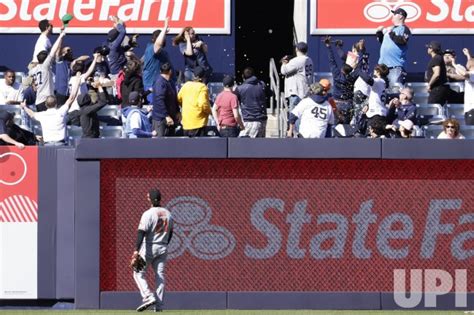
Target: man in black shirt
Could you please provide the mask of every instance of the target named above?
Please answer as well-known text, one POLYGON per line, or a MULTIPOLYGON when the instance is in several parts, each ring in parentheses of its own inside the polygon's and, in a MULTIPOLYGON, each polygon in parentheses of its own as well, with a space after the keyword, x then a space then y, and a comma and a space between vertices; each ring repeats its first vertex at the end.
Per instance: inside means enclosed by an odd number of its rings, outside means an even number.
POLYGON ((98 102, 93 103, 89 94, 87 93, 79 95, 77 99, 80 107, 80 122, 83 132, 82 138, 98 138, 100 134, 99 124, 99 120, 97 112, 101 109, 107 104, 107 96, 102 87, 99 83, 95 83, 95 85, 98 89, 98 102))
POLYGON ((15 145, 17 148, 22 149, 24 148, 24 144, 17 141, 9 136, 8 131, 8 126, 13 124, 13 119, 14 115, 4 110, 0 109, 0 145, 15 145))
POLYGON ((449 95, 449 87, 446 85, 447 81, 447 75, 446 66, 443 59, 442 55, 441 44, 436 41, 432 41, 426 46, 428 53, 432 58, 428 64, 426 72, 426 80, 428 83, 428 90, 429 94, 428 103, 433 104, 439 104, 444 105, 446 102, 449 95))

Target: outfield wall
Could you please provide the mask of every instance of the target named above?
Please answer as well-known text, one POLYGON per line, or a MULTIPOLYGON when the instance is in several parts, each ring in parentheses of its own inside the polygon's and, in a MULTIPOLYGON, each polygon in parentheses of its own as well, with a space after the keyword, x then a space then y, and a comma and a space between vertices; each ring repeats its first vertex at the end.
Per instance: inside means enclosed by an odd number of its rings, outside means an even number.
MULTIPOLYGON (((38 148, 38 284, 37 300, 74 300, 76 308, 134 308, 139 301, 128 264, 135 240, 136 228, 141 214, 147 207, 145 196, 149 187, 158 186, 163 194, 163 205, 171 209, 176 221, 176 231, 170 249, 167 273, 167 309, 398 309, 393 297, 394 269, 442 269, 454 276, 456 270, 467 270, 466 291, 473 292, 473 208, 474 152, 471 141, 338 139, 311 140, 301 139, 182 139, 135 140, 83 140, 75 149, 38 148)), ((455 309, 454 291, 437 299, 439 309, 455 309)), ((474 294, 467 295, 467 309, 474 308, 474 294)))

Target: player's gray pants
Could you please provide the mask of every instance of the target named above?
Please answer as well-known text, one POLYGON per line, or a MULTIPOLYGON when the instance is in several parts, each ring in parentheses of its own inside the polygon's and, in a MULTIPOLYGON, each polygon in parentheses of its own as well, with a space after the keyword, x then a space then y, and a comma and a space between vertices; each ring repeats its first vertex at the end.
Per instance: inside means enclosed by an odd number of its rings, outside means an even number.
POLYGON ((154 255, 146 255, 144 250, 140 251, 140 255, 146 260, 147 266, 140 272, 133 272, 133 277, 136 283, 142 297, 143 301, 148 300, 155 295, 153 293, 150 289, 146 280, 146 271, 148 268, 148 266, 152 266, 153 270, 155 274, 156 294, 156 305, 159 309, 163 304, 165 281, 165 267, 167 255, 166 250, 161 249, 159 250, 153 248, 154 255))

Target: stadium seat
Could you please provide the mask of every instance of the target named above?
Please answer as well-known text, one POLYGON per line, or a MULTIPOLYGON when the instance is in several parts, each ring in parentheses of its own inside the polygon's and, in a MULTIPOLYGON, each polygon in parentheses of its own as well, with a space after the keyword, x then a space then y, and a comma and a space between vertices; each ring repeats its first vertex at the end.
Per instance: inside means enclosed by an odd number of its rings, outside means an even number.
POLYGON ((452 118, 456 119, 459 123, 460 125, 464 125, 466 124, 465 122, 465 118, 464 114, 462 115, 451 115, 450 118, 452 118))
POLYGON ((417 111, 417 115, 432 115, 430 116, 437 115, 442 115, 444 114, 443 109, 440 104, 418 104, 416 105, 417 111))
POLYGON ((21 106, 19 105, 0 105, 0 109, 2 109, 14 114, 16 116, 20 116, 21 118, 21 106))
POLYGON ((16 116, 15 114, 14 119, 14 124, 18 125, 18 126, 22 125, 22 121, 21 116, 16 116))
POLYGON ((413 98, 413 102, 416 104, 426 104, 428 103, 429 93, 425 92, 415 92, 413 98))
POLYGON ((26 77, 26 74, 23 72, 15 72, 15 78, 16 82, 20 83, 21 84, 24 77, 26 77))
POLYGON ((412 88, 415 95, 419 93, 428 93, 428 84, 424 82, 410 82, 406 84, 406 86, 412 88))
POLYGON ((446 108, 446 116, 448 117, 452 117, 457 116, 464 115, 464 104, 447 104, 445 108, 446 108))
POLYGON ((401 84, 397 82, 395 82, 390 90, 394 93, 399 93, 399 92, 402 88, 402 84, 401 84))
POLYGON ((35 135, 42 136, 42 128, 40 122, 36 121, 37 120, 32 120, 32 130, 35 135))
POLYGON ((223 83, 219 82, 211 82, 209 83, 208 84, 209 94, 211 101, 214 101, 217 96, 224 88, 223 83))
POLYGON ((467 139, 474 139, 474 126, 469 125, 461 125, 460 131, 463 136, 467 139))
POLYGON ((333 77, 331 72, 315 72, 313 77, 314 81, 315 82, 319 82, 321 79, 326 78, 324 79, 329 79, 332 85, 333 85, 333 77))
POLYGON ((100 126, 100 137, 103 138, 121 138, 122 136, 122 130, 123 130, 121 126, 100 126))
POLYGON ((67 128, 67 141, 69 145, 73 145, 77 144, 77 143, 82 136, 82 127, 72 125, 68 125, 67 128))
POLYGON ((449 85, 451 89, 457 92, 465 91, 464 90, 464 82, 450 82, 449 85))
POLYGON ((101 123, 101 125, 116 126, 120 126, 121 124, 121 107, 118 105, 107 105, 97 112, 98 116, 101 123))
POLYGON ((444 114, 443 108, 438 104, 417 104, 416 121, 417 125, 421 126, 429 124, 439 124, 447 118, 444 114))
POLYGON ((121 113, 120 112, 120 106, 118 105, 107 105, 97 112, 98 116, 106 116, 116 118, 120 118, 121 113))
POLYGON ((67 134, 68 138, 80 138, 82 135, 82 127, 72 125, 68 125, 67 128, 67 134))
POLYGON ((443 130, 443 126, 439 125, 430 125, 426 126, 423 126, 423 129, 425 138, 432 139, 436 139, 438 136, 443 130))

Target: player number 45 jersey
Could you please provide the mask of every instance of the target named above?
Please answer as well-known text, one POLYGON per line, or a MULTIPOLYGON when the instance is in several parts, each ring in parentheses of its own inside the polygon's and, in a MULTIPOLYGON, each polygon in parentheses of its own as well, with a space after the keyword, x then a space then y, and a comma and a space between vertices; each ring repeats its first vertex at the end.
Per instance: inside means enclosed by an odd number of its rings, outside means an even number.
POLYGON ((332 108, 329 102, 325 101, 321 104, 314 101, 310 96, 300 101, 297 106, 293 109, 292 113, 300 119, 299 133, 305 138, 323 138, 325 137, 328 124, 333 124, 334 116, 332 108))
POLYGON ((143 213, 140 222, 138 229, 146 232, 145 240, 147 244, 160 244, 167 245, 169 242, 170 233, 173 227, 173 222, 171 214, 167 209, 159 207, 153 207, 143 213))

